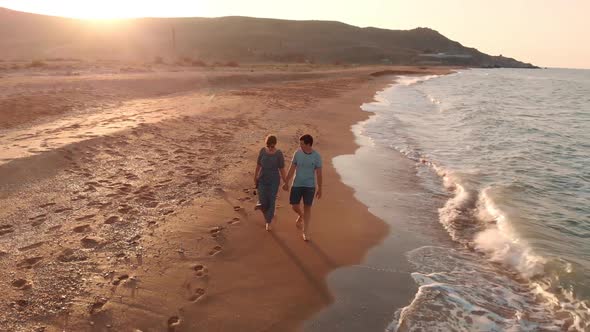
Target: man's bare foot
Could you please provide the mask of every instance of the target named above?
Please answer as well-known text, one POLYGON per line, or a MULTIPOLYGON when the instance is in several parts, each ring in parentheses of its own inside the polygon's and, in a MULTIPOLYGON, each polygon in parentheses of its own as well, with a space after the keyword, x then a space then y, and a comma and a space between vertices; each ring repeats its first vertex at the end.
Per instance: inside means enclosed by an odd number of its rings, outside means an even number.
POLYGON ((302 235, 303 240, 307 242, 308 241, 310 240, 309 236, 304 233, 302 235))
POLYGON ((299 215, 297 219, 296 220, 296 224, 295 224, 297 228, 301 228, 302 226, 302 224, 303 218, 299 215))
POLYGON ((266 231, 270 231, 271 229, 271 225, 268 223, 266 223, 266 231))

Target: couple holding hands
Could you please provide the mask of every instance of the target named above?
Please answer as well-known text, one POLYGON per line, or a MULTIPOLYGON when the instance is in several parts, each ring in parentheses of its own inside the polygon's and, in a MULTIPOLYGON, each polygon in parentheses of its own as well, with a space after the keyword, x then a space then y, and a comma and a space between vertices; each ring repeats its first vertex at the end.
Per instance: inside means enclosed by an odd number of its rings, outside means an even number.
POLYGON ((285 163, 282 151, 276 148, 277 142, 276 136, 270 135, 265 140, 266 146, 260 150, 254 175, 254 179, 259 195, 259 201, 255 208, 263 213, 266 223, 266 230, 270 231, 275 212, 275 204, 281 178, 285 184, 281 187, 286 191, 290 189, 289 200, 293 210, 298 216, 296 220, 296 226, 301 227, 303 240, 309 241, 309 226, 311 218, 311 209, 314 197, 321 198, 322 192, 322 162, 319 153, 312 148, 314 138, 307 133, 299 138, 300 148, 294 153, 290 167, 286 175, 284 169, 285 163), (293 184, 289 188, 289 183, 294 176, 293 184), (303 199, 303 211, 300 207, 303 199))

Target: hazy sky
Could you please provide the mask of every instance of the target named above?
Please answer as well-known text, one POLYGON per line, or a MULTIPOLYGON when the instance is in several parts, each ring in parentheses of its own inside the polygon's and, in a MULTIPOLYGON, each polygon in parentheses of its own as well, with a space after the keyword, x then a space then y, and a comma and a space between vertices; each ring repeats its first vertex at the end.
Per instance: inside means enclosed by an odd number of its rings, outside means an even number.
POLYGON ((186 16, 211 17, 235 15, 303 20, 334 20, 362 27, 371 26, 389 29, 411 29, 417 27, 428 27, 436 30, 449 38, 492 55, 504 55, 541 66, 579 68, 590 68, 590 0, 497 0, 493 1, 475 0, 367 0, 360 1, 310 0, 287 1, 275 0, 170 0, 164 1, 104 0, 100 1, 62 0, 0 0, 0 6, 18 10, 62 16, 86 18, 141 17, 165 17, 186 16))

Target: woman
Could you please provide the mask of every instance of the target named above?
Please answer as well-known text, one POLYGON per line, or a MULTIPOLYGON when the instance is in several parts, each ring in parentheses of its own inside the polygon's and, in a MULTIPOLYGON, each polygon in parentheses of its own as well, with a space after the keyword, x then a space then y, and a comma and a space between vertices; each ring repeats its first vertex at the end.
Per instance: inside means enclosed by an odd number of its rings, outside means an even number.
POLYGON ((275 203, 281 178, 285 181, 286 177, 284 166, 284 157, 281 150, 276 149, 277 139, 274 135, 270 135, 265 139, 266 146, 260 150, 258 157, 256 169, 254 175, 255 186, 258 188, 259 202, 255 208, 261 210, 265 218, 267 231, 271 230, 271 224, 275 211, 275 203))

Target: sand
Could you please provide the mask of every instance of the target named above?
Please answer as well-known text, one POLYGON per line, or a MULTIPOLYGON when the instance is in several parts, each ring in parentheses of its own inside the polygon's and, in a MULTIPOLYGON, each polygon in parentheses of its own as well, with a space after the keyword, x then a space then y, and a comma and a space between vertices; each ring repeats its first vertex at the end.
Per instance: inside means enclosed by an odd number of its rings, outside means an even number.
POLYGON ((366 67, 266 66, 180 72, 118 73, 110 75, 88 72, 77 75, 11 73, 0 80, 0 278, 5 294, 1 299, 0 330, 91 331, 223 331, 228 330, 285 331, 301 329, 305 320, 332 302, 332 295, 326 286, 326 275, 338 267, 360 263, 368 250, 384 238, 389 228, 354 198, 352 190, 343 184, 331 163, 332 157, 353 152, 356 146, 349 126, 369 116, 358 108, 391 81, 391 74, 445 72, 449 69, 378 67, 366 67), (289 157, 296 150, 299 136, 308 132, 316 138, 314 146, 324 158, 324 197, 314 205, 310 243, 303 242, 284 191, 279 194, 277 220, 271 233, 264 231, 263 217, 253 209, 256 198, 251 181, 257 152, 269 132, 278 135, 278 147, 289 157))

